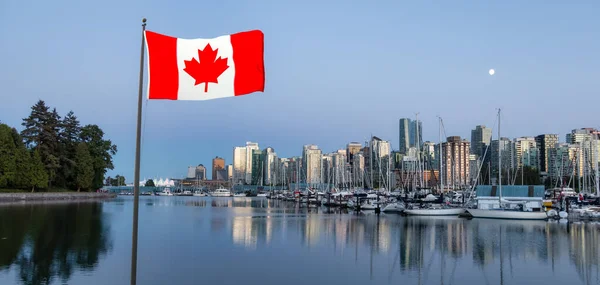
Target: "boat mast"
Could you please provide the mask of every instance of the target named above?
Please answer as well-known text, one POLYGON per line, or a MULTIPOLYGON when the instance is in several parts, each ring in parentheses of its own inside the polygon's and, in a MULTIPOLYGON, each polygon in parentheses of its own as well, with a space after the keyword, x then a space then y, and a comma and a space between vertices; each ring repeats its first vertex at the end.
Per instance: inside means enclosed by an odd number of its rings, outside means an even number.
POLYGON ((595 147, 592 149, 596 149, 595 153, 596 159, 594 159, 594 168, 596 168, 596 176, 595 174, 596 182, 596 197, 600 197, 600 181, 598 178, 598 165, 599 155, 598 151, 600 150, 598 146, 598 138, 600 135, 600 133, 596 134, 596 140, 595 138, 596 143, 595 147))
POLYGON ((441 117, 437 117, 439 118, 439 166, 440 171, 439 175, 440 181, 440 191, 442 194, 444 190, 443 181, 443 175, 442 150, 442 131, 441 127, 442 125, 442 121, 441 117))
POLYGON ((501 168, 502 170, 501 164, 502 152, 500 147, 501 139, 501 128, 500 130, 501 122, 501 111, 502 110, 498 109, 498 153, 499 151, 498 160, 498 165, 499 174, 498 172, 499 182, 498 184, 499 188, 499 199, 500 207, 502 204, 502 184, 501 177, 502 179, 501 172, 501 168))

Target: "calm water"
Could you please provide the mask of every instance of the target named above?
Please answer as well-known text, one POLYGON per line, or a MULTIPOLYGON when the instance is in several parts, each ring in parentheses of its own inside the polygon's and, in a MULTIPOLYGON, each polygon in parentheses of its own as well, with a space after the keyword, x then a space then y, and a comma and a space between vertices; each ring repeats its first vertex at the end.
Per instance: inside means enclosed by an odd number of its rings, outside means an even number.
MULTIPOLYGON (((569 224, 483 220, 467 220, 455 218, 410 218, 392 215, 329 213, 323 209, 307 209, 291 207, 285 202, 255 198, 141 197, 140 210, 138 284, 353 284, 600 284, 600 224, 569 224)), ((130 268, 132 197, 120 197, 107 202, 18 205, 0 205, 0 284, 128 284, 130 268)))

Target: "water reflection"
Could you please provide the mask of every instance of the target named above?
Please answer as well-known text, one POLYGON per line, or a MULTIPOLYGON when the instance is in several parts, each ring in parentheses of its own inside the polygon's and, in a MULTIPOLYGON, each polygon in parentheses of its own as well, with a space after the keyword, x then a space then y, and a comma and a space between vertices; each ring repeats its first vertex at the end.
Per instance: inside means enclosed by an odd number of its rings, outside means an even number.
POLYGON ((14 268, 18 273, 18 281, 23 284, 50 284, 54 278, 66 283, 75 271, 92 271, 103 255, 110 251, 111 245, 109 234, 109 229, 102 220, 102 203, 70 203, 69 204, 29 205, 0 205, 0 274, 14 268))

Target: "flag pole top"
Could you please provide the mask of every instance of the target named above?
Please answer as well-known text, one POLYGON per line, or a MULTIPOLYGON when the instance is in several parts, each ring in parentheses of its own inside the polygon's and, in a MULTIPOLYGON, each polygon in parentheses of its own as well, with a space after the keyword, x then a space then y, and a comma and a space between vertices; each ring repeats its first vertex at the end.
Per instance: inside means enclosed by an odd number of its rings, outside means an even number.
POLYGON ((142 22, 145 27, 146 24, 147 19, 146 18, 142 18, 142 22))

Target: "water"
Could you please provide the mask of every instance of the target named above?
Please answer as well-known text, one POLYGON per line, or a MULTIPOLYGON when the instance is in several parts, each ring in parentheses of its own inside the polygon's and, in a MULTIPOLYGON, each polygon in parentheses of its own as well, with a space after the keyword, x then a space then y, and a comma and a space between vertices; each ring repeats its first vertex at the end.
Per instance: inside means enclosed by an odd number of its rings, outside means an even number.
MULTIPOLYGON (((454 218, 424 218, 382 214, 327 213, 325 209, 308 209, 294 207, 286 202, 254 198, 140 197, 140 210, 138 284, 362 284, 600 284, 600 225, 592 223, 566 224, 533 221, 469 220, 454 218)), ((106 202, 57 203, 0 205, 0 284, 128 284, 130 273, 132 197, 120 197, 106 202)))

